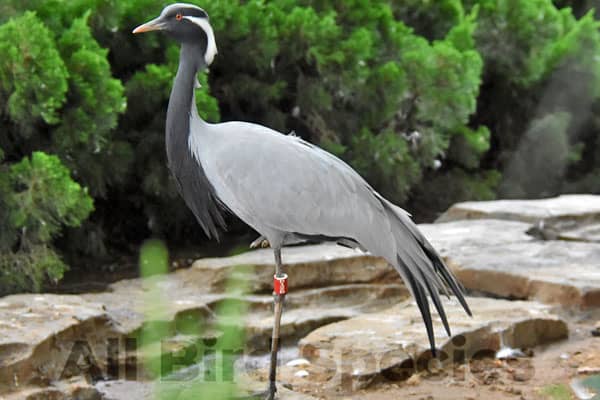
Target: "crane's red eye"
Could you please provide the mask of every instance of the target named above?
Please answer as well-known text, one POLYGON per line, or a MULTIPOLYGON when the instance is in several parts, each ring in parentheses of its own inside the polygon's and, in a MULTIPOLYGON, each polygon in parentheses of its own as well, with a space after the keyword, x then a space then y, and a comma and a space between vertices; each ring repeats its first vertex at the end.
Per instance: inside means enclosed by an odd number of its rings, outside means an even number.
POLYGON ((181 13, 177 13, 179 14, 176 14, 175 18, 177 19, 175 20, 181 21, 183 17, 181 13))

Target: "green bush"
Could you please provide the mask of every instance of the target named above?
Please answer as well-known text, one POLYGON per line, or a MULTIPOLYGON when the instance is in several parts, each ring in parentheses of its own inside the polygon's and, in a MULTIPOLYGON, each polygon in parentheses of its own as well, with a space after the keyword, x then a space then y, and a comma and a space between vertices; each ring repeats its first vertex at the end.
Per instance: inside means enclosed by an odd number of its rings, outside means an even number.
POLYGON ((59 235, 63 226, 77 227, 85 220, 93 209, 93 201, 85 189, 71 179, 69 171, 61 162, 58 157, 35 151, 31 156, 9 166, 3 165, 0 183, 0 204, 4 205, 0 220, 0 230, 3 234, 0 243, 0 270, 2 271, 0 281, 0 295, 21 290, 40 290, 42 284, 47 280, 56 281, 61 278, 66 266, 51 245, 52 239, 59 235))
MULTIPOLYGON (((27 12, 22 16, 11 20, 0 27, 0 102, 4 105, 2 108, 3 120, 7 117, 17 134, 25 139, 29 139, 37 133, 36 128, 39 123, 55 124, 61 121, 57 111, 62 107, 66 99, 68 73, 58 51, 52 34, 32 12, 27 12)), ((4 137, 11 126, 3 126, 4 137)))
MULTIPOLYGON (((358 170, 380 192, 414 212, 418 218, 431 218, 455 201, 480 199, 551 196, 566 191, 600 192, 600 103, 599 29, 591 1, 547 0, 442 0, 438 1, 288 0, 216 0, 209 3, 192 1, 208 9, 220 52, 209 72, 199 75, 203 87, 195 92, 200 114, 211 121, 238 119, 259 122, 286 133, 291 131, 339 155, 358 170)), ((178 59, 178 47, 162 34, 133 37, 131 28, 159 14, 161 5, 151 0, 118 1, 114 0, 7 0, 0 4, 0 122, 1 169, 6 172, 0 178, 0 248, 9 250, 5 265, 36 271, 27 273, 36 279, 6 282, 5 287, 38 288, 43 276, 56 279, 58 270, 84 256, 96 263, 110 262, 116 253, 129 252, 150 235, 159 235, 177 243, 201 241, 202 233, 182 202, 165 166, 164 123, 167 103, 178 59), (56 187, 65 190, 75 181, 86 189, 72 189, 66 199, 50 190, 21 212, 18 195, 33 177, 42 175, 38 162, 58 172, 58 164, 35 154, 55 154, 64 168, 56 187), (16 184, 13 171, 21 169, 23 178, 16 184), (94 213, 86 205, 90 195, 94 200, 94 213), (40 215, 54 225, 41 226, 40 215)))
POLYGON ((73 19, 72 23, 61 35, 57 44, 69 73, 69 93, 67 105, 62 110, 61 123, 53 133, 52 149, 75 171, 75 176, 89 188, 95 196, 105 196, 108 185, 122 182, 124 178, 122 171, 127 169, 133 155, 129 145, 113 136, 113 130, 117 127, 118 117, 125 109, 124 89, 120 81, 112 77, 107 55, 108 51, 100 47, 93 37, 88 24, 89 10, 83 16, 73 19))
POLYGON ((491 129, 494 137, 491 155, 487 157, 487 165, 508 173, 498 191, 501 197, 536 197, 551 196, 566 191, 600 191, 600 185, 584 185, 580 187, 574 182, 587 180, 585 176, 596 169, 600 159, 596 156, 599 130, 593 110, 599 99, 600 70, 596 58, 600 50, 599 26, 591 11, 577 20, 569 8, 559 9, 549 0, 516 0, 511 1, 481 0, 468 2, 480 6, 478 25, 475 35, 478 49, 485 61, 483 91, 476 119, 491 129), (552 172, 552 179, 540 179, 539 169, 526 167, 516 159, 523 158, 526 151, 531 159, 546 159, 550 151, 557 151, 559 141, 562 165, 552 172), (531 132, 536 132, 538 147, 531 144, 531 132), (517 189, 526 182, 533 184, 529 188, 517 189), (553 150, 546 148, 547 143, 553 150))

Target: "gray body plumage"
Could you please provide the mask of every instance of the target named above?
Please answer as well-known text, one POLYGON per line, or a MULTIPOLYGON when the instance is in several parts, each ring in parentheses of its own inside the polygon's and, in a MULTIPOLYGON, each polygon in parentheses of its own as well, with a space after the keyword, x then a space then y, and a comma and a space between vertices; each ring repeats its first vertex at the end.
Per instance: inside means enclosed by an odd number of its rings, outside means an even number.
POLYGON ((199 117, 193 96, 195 75, 203 60, 193 56, 204 51, 189 44, 182 43, 180 64, 169 103, 166 131, 166 141, 169 166, 176 179, 181 194, 209 236, 217 236, 219 227, 225 226, 221 211, 227 209, 268 239, 273 248, 298 240, 314 238, 341 242, 345 245, 366 249, 373 254, 385 258, 400 273, 416 300, 424 319, 432 349, 434 345, 432 323, 428 302, 430 296, 449 333, 449 329, 438 293, 452 291, 470 314, 462 293, 462 289, 433 248, 419 231, 406 212, 383 198, 364 179, 342 160, 295 136, 282 134, 266 127, 245 122, 207 123, 199 117))

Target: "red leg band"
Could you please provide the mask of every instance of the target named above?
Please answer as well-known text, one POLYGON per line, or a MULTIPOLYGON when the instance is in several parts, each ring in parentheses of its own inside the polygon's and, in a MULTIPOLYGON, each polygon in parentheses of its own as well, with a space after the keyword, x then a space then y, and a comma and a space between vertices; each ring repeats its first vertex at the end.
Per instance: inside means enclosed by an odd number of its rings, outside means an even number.
POLYGON ((279 295, 283 295, 288 293, 288 274, 284 274, 280 277, 274 274, 274 294, 279 295))

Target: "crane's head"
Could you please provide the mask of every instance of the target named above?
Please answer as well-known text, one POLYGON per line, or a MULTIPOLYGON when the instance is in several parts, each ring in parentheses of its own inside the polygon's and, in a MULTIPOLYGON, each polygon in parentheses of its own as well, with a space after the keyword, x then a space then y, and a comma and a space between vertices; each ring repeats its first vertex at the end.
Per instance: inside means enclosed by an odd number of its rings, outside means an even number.
POLYGON ((181 3, 177 3, 165 7, 157 18, 139 26, 133 30, 134 34, 152 31, 162 31, 166 33, 182 44, 186 44, 195 46, 201 49, 206 65, 210 65, 217 53, 217 48, 213 30, 210 24, 207 13, 201 8, 191 4, 181 3))

